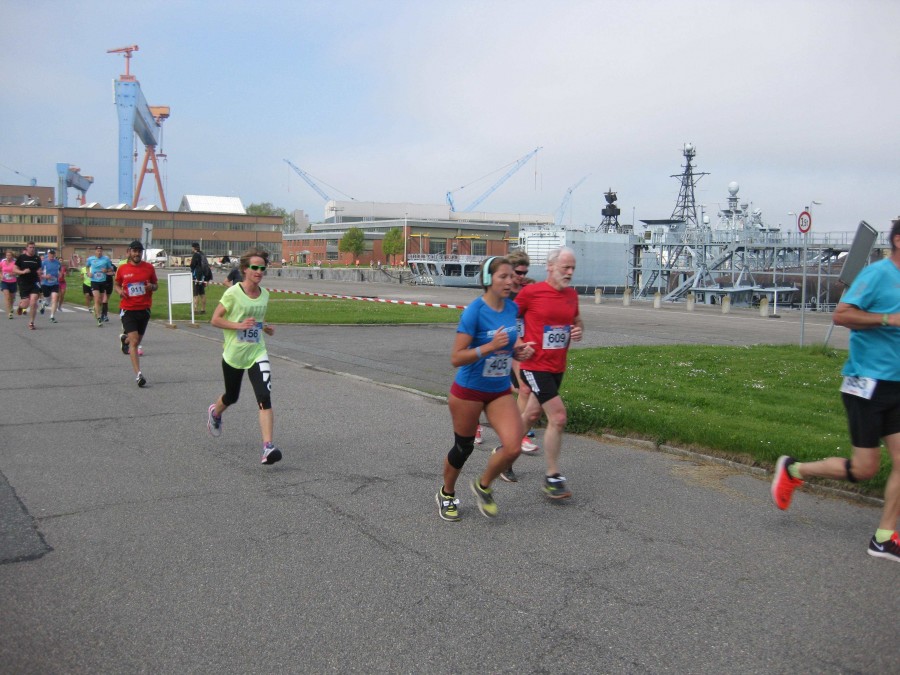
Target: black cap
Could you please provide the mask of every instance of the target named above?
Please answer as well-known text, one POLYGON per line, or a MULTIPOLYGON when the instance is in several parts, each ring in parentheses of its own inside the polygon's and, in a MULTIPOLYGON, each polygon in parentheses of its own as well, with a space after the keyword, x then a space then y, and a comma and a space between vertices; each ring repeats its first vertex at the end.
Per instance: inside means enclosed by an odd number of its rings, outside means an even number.
POLYGON ((50 249, 49 249, 47 253, 50 254, 50 253, 55 254, 56 252, 56 250, 52 248, 50 249))
POLYGON ((143 251, 144 247, 141 241, 137 240, 134 240, 129 244, 128 248, 131 250, 138 250, 143 251))
POLYGON ((190 245, 194 248, 200 249, 200 245, 198 242, 194 242, 190 245))

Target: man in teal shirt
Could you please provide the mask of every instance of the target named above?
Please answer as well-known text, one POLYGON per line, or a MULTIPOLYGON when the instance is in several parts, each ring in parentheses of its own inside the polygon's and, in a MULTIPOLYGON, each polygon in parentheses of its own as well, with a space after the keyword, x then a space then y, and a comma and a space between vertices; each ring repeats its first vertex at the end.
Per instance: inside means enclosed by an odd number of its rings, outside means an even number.
POLYGON ((91 286, 95 309, 94 314, 97 319, 97 325, 101 327, 104 322, 108 322, 108 317, 104 311, 108 302, 107 279, 114 271, 111 259, 103 253, 103 246, 97 245, 95 254, 87 259, 86 264, 91 277, 91 286))
POLYGON ((880 442, 884 442, 892 462, 892 469, 885 488, 884 506, 878 528, 869 543, 868 555, 900 562, 900 536, 896 530, 900 509, 900 217, 892 222, 890 237, 891 251, 890 256, 865 268, 856 278, 836 309, 833 323, 851 329, 849 357, 842 371, 844 378, 841 391, 848 418, 852 449, 852 458, 831 457, 815 462, 801 463, 788 456, 779 457, 771 489, 776 506, 783 510, 789 507, 793 491, 808 477, 823 477, 854 482, 871 479, 879 471, 881 458, 880 442))

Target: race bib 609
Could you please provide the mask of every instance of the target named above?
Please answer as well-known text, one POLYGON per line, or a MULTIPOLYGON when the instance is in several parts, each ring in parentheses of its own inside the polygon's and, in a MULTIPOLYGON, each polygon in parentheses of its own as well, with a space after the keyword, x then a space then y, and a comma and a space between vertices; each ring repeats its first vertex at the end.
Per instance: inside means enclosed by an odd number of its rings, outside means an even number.
POLYGON ((571 327, 569 324, 562 326, 544 326, 542 347, 546 350, 561 349, 566 349, 569 343, 571 327))

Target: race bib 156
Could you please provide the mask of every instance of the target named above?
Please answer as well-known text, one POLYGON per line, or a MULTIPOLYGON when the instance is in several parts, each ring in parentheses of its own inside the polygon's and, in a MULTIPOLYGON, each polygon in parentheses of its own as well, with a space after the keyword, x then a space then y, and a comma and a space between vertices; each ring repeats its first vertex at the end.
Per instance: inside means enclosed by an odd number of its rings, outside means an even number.
POLYGON ((244 329, 237 331, 237 341, 245 343, 259 343, 263 325, 262 322, 257 322, 255 326, 251 328, 244 329))

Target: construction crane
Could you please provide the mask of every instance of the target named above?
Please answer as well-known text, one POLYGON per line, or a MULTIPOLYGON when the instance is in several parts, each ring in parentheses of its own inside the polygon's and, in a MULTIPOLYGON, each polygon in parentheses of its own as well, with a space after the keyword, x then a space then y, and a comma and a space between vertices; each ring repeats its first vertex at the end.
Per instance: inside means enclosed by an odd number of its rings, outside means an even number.
POLYGON ((60 206, 68 206, 68 200, 67 191, 69 187, 75 188, 80 193, 77 199, 78 205, 84 205, 86 202, 85 196, 87 191, 94 181, 93 176, 84 176, 80 174, 80 168, 71 165, 67 163, 56 163, 58 178, 57 201, 60 206))
POLYGON ((158 165, 156 148, 160 143, 162 122, 170 116, 169 106, 148 106, 136 77, 130 73, 130 61, 133 52, 139 50, 138 44, 125 47, 107 50, 107 53, 123 53, 126 61, 126 72, 115 81, 115 99, 119 122, 119 168, 118 185, 120 202, 130 204, 134 208, 138 204, 144 177, 148 173, 154 173, 162 209, 167 210, 166 202, 158 165), (135 188, 133 158, 135 133, 145 146, 145 155, 139 179, 135 188))
POLYGON ((28 180, 29 180, 29 185, 33 187, 37 186, 37 178, 33 177, 28 177, 24 174, 17 170, 2 164, 0 165, 12 172, 28 180))
MULTIPOLYGON (((471 212, 514 174, 536 154, 543 148, 538 147, 515 162, 509 170, 486 191, 470 204, 463 212, 471 212)), ((456 211, 453 197, 453 193, 465 188, 474 183, 482 180, 483 177, 472 183, 460 187, 455 190, 446 192, 446 199, 452 213, 456 211)))
POLYGON ((557 211, 557 217, 555 223, 557 227, 561 226, 566 211, 570 203, 572 194, 590 175, 586 175, 573 185, 568 188, 562 201, 557 211))
MULTIPOLYGON (((314 181, 313 177, 286 159, 282 160, 287 163, 298 175, 326 201, 335 201, 314 181)), ((332 190, 339 193, 351 201, 355 201, 357 199, 326 183, 324 184, 332 190)))
POLYGON ((285 158, 283 161, 287 163, 310 187, 326 201, 332 201, 332 198, 318 186, 311 176, 285 158))

